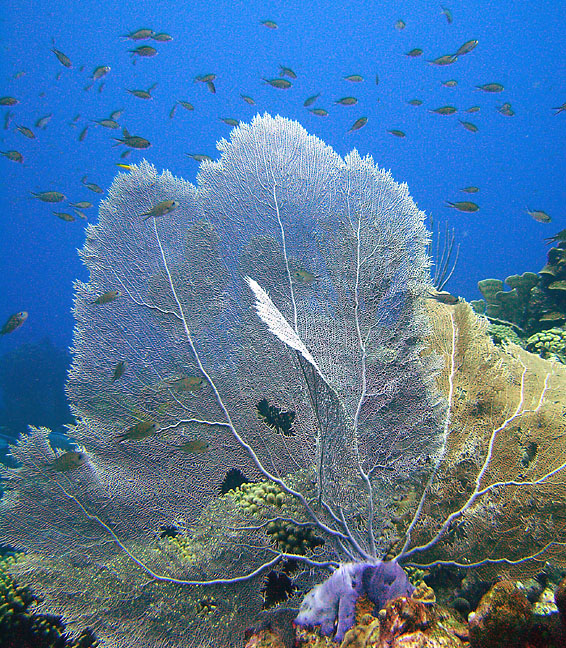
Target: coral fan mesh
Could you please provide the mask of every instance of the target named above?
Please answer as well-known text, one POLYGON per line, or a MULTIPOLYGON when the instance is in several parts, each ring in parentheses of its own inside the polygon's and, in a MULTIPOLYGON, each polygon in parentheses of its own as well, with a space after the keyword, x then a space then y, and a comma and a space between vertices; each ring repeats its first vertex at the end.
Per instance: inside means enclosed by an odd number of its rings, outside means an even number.
MULTIPOLYGON (((12 452, 23 468, 9 473, 12 489, 5 498, 0 531, 2 538, 31 552, 29 573, 52 607, 77 626, 88 622, 110 646, 231 646, 240 630, 261 610, 259 577, 244 582, 203 586, 181 584, 246 576, 282 555, 256 518, 219 493, 227 472, 236 467, 247 479, 278 481, 292 507, 284 513, 298 523, 311 524, 325 543, 304 552, 315 562, 381 555, 388 547, 379 537, 398 484, 429 471, 443 451, 442 416, 446 407, 433 382, 437 360, 420 352, 428 327, 421 299, 430 286, 427 230, 407 188, 355 151, 343 159, 295 122, 266 115, 233 130, 231 140, 219 142, 220 161, 202 163, 197 187, 143 162, 115 179, 95 226, 89 226, 81 256, 91 275, 88 283, 76 282, 74 358, 67 389, 78 423, 72 432, 86 460, 68 470, 59 470, 45 430, 33 430, 12 452), (181 206, 165 216, 144 219, 142 215, 160 202, 175 199, 181 206), (256 309, 260 293, 272 323, 256 309), (124 376, 113 380, 116 364, 126 361, 124 376), (252 292, 247 276, 264 292, 252 292)), ((283 514, 268 506, 263 520, 283 514)))

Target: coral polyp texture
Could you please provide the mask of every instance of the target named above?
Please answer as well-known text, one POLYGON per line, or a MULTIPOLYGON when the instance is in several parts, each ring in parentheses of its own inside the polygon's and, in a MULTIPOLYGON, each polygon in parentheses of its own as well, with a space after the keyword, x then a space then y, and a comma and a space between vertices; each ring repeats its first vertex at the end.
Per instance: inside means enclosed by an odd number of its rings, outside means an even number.
POLYGON ((0 510, 0 539, 27 554, 10 569, 41 595, 45 609, 61 616, 72 633, 88 626, 108 648, 227 648, 239 646, 245 629, 274 618, 274 600, 298 611, 303 593, 318 584, 307 622, 338 638, 350 628, 355 601, 362 592, 380 607, 390 595, 411 591, 399 564, 446 560, 482 549, 499 561, 507 552, 489 534, 509 538, 513 560, 522 560, 526 553, 561 555, 552 539, 560 529, 564 489, 554 477, 566 462, 559 435, 559 405, 554 404, 565 377, 552 363, 514 348, 496 350, 468 305, 430 305, 429 234, 406 186, 355 151, 343 158, 295 122, 266 115, 233 129, 231 139, 219 141, 220 160, 201 163, 197 187, 143 162, 115 180, 80 253, 91 279, 76 283, 74 349, 67 391, 77 423, 70 432, 77 449, 64 452, 51 448, 48 429, 32 428, 11 450, 19 468, 1 470, 6 487, 0 510), (533 531, 524 539, 516 530, 526 514, 533 515, 533 531), (343 574, 350 580, 338 594, 332 584, 343 574), (158 207, 171 201, 180 205, 168 214, 158 207), (534 521, 553 510, 540 529, 534 521))

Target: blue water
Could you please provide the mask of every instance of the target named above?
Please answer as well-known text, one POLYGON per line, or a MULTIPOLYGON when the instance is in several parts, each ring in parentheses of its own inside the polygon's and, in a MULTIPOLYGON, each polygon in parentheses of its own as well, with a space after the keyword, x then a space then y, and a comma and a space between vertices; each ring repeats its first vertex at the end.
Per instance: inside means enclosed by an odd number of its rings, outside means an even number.
POLYGON ((73 279, 88 279, 75 250, 84 244, 84 221, 62 222, 51 211, 71 211, 66 204, 48 205, 31 198, 30 191, 60 190, 72 201, 90 200, 96 207, 85 212, 94 223, 99 196, 80 184, 83 175, 106 190, 117 172, 116 162, 147 160, 194 181, 199 166, 184 153, 203 153, 216 157, 215 141, 230 134, 220 116, 247 121, 264 110, 294 118, 343 155, 355 147, 407 184, 419 207, 439 221, 449 220, 461 245, 460 260, 447 289, 468 299, 478 298, 477 280, 536 270, 545 265, 545 245, 542 239, 566 227, 566 112, 554 116, 552 108, 566 102, 566 71, 560 45, 566 42, 563 8, 557 2, 448 2, 454 21, 449 25, 438 2, 419 0, 384 3, 354 1, 329 3, 192 1, 80 2, 35 0, 8 3, 3 7, 0 94, 19 98, 19 105, 1 108, 0 149, 21 151, 25 159, 23 166, 0 156, 0 277, 0 320, 21 309, 30 313, 23 328, 0 339, 0 355, 20 345, 48 338, 61 349, 71 344, 73 279), (151 141, 152 147, 121 160, 125 146, 113 146, 120 132, 99 127, 87 120, 105 118, 122 107, 121 125, 151 141), (450 66, 436 67, 425 61, 451 52, 470 39, 479 39, 479 46, 450 66), (130 41, 119 37, 142 26, 173 35, 172 42, 130 41), (262 78, 278 77, 280 64, 291 67, 298 75, 291 89, 279 90, 262 83, 262 78), (456 212, 444 201, 475 200, 482 209, 472 214, 456 212), (307 97, 322 93, 315 106, 329 110, 329 117, 315 117, 302 104, 307 97), (145 43, 156 47, 159 55, 142 60, 127 51, 145 43), (109 74, 89 90, 83 90, 98 65, 112 66, 109 74), (192 80, 196 75, 215 72, 216 95, 192 80), (547 211, 553 223, 538 223, 526 214, 526 207, 547 211), (125 89, 145 89, 157 82, 150 102, 133 97, 125 89), (73 61, 72 69, 64 68, 51 51, 52 42, 73 61), (504 93, 486 94, 474 86, 491 82, 504 84, 504 93), (452 103, 460 112, 443 117, 428 110, 452 103), (196 107, 191 113, 178 105, 173 119, 168 116, 177 99, 189 101, 196 107), (54 116, 44 131, 33 127, 35 120, 51 112, 54 116), (351 94, 360 100, 356 106, 333 105, 335 100, 351 94), (32 128, 38 137, 31 141, 14 129, 21 124, 32 128), (361 116, 369 117, 366 127, 348 134, 348 129, 361 116), (495 107, 510 101, 515 117, 502 116, 495 107), (342 78, 351 73, 364 75, 363 83, 349 83, 342 78), (481 187, 474 197, 458 190, 468 184, 481 187), (480 131, 471 134, 457 120, 474 122, 480 131), (418 46, 425 55, 414 60, 403 55, 418 46), (7 131, 1 127, 7 110, 14 114, 7 131), (259 23, 269 18, 280 26, 272 31, 259 23), (246 105, 239 94, 252 95, 257 105, 246 105), (477 115, 462 112, 473 104, 482 107, 477 115), (404 130, 404 140, 387 133, 389 129, 404 130), (458 80, 456 88, 442 87, 441 81, 458 80), (77 138, 86 124, 89 132, 82 143, 77 138), (418 108, 406 102, 415 97, 424 101, 418 108), (400 18, 407 26, 400 32, 394 26, 400 18))

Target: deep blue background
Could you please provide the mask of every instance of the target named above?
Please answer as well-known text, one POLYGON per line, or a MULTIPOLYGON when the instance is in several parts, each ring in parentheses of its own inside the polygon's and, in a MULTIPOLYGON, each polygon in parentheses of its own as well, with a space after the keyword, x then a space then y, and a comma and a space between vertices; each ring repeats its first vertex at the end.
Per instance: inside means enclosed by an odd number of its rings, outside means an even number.
MULTIPOLYGON (((220 116, 248 120, 257 112, 269 111, 296 119, 343 155, 354 147, 391 171, 397 181, 406 181, 418 206, 439 221, 449 219, 461 244, 460 261, 448 289, 469 299, 478 297, 477 280, 539 269, 546 263, 544 238, 566 227, 566 113, 554 116, 552 108, 566 102, 566 81, 563 46, 566 41, 565 11, 561 3, 508 0, 448 3, 455 21, 448 25, 438 2, 422 0, 387 2, 225 2, 108 1, 15 0, 3 6, 0 94, 18 97, 20 105, 1 109, 0 150, 17 149, 26 157, 22 166, 0 156, 0 326, 13 311, 28 310, 30 318, 18 332, 0 338, 0 355, 18 345, 48 337, 60 348, 71 344, 73 278, 88 279, 75 252, 84 242, 84 222, 63 223, 51 211, 67 211, 66 205, 48 205, 31 198, 30 191, 61 190, 71 201, 90 200, 96 205, 101 198, 81 185, 82 175, 108 189, 124 146, 112 147, 116 133, 91 123, 84 143, 77 136, 90 119, 106 118, 114 109, 125 108, 120 123, 153 143, 148 151, 131 153, 132 162, 145 157, 157 166, 194 181, 198 165, 184 153, 205 153, 216 157, 215 141, 230 134, 220 116), (477 37, 479 47, 448 67, 435 67, 425 61, 455 51, 463 42, 477 37), (132 42, 119 36, 143 26, 172 34, 173 42, 132 42), (299 75, 291 90, 277 90, 262 83, 262 77, 277 77, 279 63, 290 67, 299 75), (28 140, 14 129, 19 124, 31 127, 38 118, 51 112, 54 116, 45 130, 34 129, 38 139, 28 140), (103 89, 82 90, 97 65, 111 65, 103 89), (444 201, 476 200, 482 209, 473 215, 449 210, 444 201), (303 108, 303 100, 319 91, 322 95, 316 105, 330 111, 327 118, 316 117, 303 108), (155 45, 159 55, 133 63, 128 51, 141 44, 155 45), (125 92, 125 88, 146 88, 157 82, 152 101, 139 100, 125 92), (215 96, 192 78, 209 71, 217 74, 215 96), (539 224, 526 214, 526 206, 547 211, 553 218, 552 224, 539 224), (495 81, 504 84, 505 92, 494 96, 474 89, 476 85, 495 81), (73 69, 65 69, 50 50, 51 40, 72 59, 73 69), (450 102, 460 109, 457 115, 444 117, 427 111, 450 102), (176 98, 190 101, 196 108, 191 113, 179 106, 173 119, 168 116, 176 98), (333 101, 350 94, 361 101, 354 107, 334 106, 333 101), (351 134, 346 131, 362 114, 370 118, 366 127, 351 134), (517 115, 505 117, 495 107, 510 101, 517 115), (458 118, 478 124, 479 133, 469 133, 458 122, 458 118), (481 192, 470 198, 458 189, 473 183, 481 192), (364 83, 350 83, 341 79, 354 72, 365 76, 364 83), (403 54, 416 46, 426 53, 416 60, 403 54), (7 109, 15 115, 7 131, 1 127, 7 109), (264 19, 276 20, 280 28, 272 31, 259 23, 264 19), (408 137, 399 140, 386 130, 403 129, 408 137), (248 106, 239 93, 251 95, 258 105, 248 106), (469 115, 462 110, 480 104, 481 113, 469 115), (440 83, 455 78, 459 86, 447 89, 440 83), (418 108, 406 103, 415 96, 425 102, 418 108), (407 23, 403 32, 393 28, 399 18, 407 23), (81 115, 76 127, 69 125, 76 113, 81 115)), ((87 211, 91 223, 96 221, 96 208, 87 211)))

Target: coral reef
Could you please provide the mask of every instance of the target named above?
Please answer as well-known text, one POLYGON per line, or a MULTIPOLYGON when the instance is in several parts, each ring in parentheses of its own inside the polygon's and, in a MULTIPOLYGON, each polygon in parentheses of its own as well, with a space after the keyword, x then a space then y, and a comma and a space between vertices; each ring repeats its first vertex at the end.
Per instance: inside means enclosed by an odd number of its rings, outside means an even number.
MULTIPOLYGON (((491 323, 490 331, 496 343, 507 340, 525 347, 528 339, 553 327, 553 331, 563 331, 566 323, 566 251, 564 243, 560 243, 560 247, 551 248, 548 253, 548 263, 537 273, 525 272, 521 275, 512 275, 506 278, 504 282, 498 279, 485 279, 478 282, 478 287, 484 299, 470 302, 476 313, 487 316, 491 323), (512 290, 504 291, 504 283, 512 290), (504 327, 511 329, 512 333, 504 327)), ((538 348, 547 353, 541 345, 535 347, 536 338, 530 345, 530 350, 538 353, 538 348)), ((555 356, 563 363, 564 354, 555 356)))

